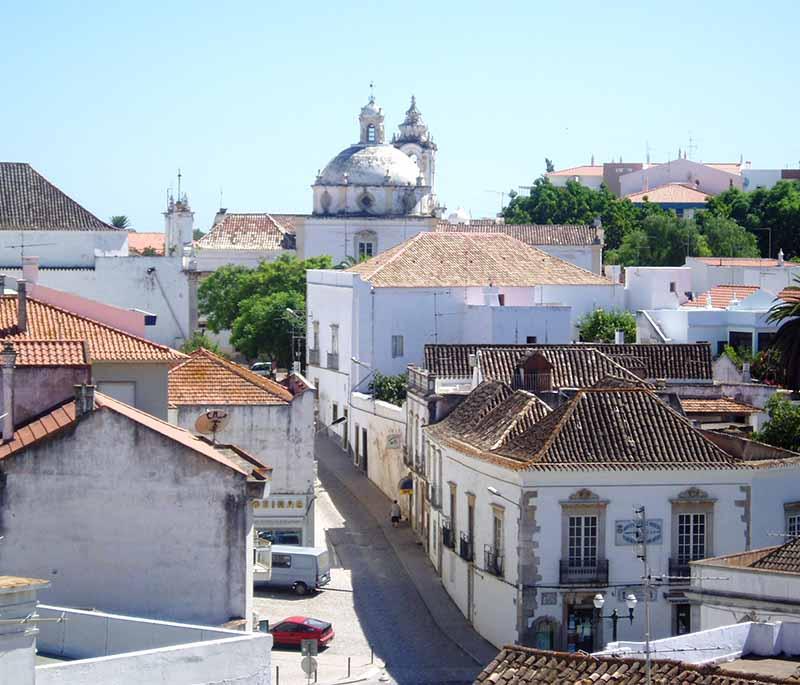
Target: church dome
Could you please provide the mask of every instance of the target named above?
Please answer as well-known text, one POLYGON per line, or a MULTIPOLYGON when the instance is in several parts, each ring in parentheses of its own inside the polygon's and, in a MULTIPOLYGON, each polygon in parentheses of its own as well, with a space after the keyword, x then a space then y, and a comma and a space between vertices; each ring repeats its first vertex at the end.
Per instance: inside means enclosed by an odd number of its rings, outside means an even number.
POLYGON ((410 157, 391 145, 360 145, 352 146, 344 150, 328 163, 319 176, 316 183, 322 185, 332 185, 403 186, 408 185, 415 186, 421 170, 410 157))

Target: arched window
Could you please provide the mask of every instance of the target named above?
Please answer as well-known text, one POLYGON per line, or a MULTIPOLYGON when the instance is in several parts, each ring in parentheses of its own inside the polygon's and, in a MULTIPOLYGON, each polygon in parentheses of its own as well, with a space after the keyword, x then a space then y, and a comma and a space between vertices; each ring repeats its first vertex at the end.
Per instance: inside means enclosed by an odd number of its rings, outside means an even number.
POLYGON ((376 132, 374 124, 369 124, 367 128, 367 141, 370 143, 374 143, 376 140, 376 132))

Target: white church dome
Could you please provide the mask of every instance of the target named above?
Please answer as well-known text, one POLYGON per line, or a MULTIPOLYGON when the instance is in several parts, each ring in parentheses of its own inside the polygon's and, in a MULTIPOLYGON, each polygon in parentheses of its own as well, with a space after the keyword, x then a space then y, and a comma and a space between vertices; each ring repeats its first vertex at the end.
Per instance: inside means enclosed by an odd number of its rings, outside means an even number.
POLYGON ((325 185, 357 185, 380 186, 388 185, 395 186, 416 185, 420 170, 416 163, 407 155, 391 145, 381 144, 358 144, 345 149, 329 162, 320 174, 316 184, 325 185))

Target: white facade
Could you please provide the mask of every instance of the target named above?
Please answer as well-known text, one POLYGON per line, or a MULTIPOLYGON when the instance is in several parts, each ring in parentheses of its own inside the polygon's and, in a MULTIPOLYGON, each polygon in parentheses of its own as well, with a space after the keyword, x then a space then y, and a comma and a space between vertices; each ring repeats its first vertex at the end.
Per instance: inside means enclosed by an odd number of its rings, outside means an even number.
MULTIPOLYGON (((692 269, 692 289, 698 293, 703 293, 718 285, 744 285, 757 286, 777 294, 784 288, 793 284, 793 279, 800 276, 800 265, 794 263, 769 260, 750 260, 722 259, 715 263, 709 258, 688 257, 685 264, 692 269)), ((777 252, 781 246, 773 245, 773 252, 777 252)))
MULTIPOLYGON (((605 610, 627 615, 624 597, 632 591, 641 600, 642 563, 621 531, 630 524, 635 506, 646 505, 648 519, 657 522, 661 540, 648 546, 649 563, 655 574, 668 574, 677 543, 676 506, 704 506, 711 514, 706 545, 709 554, 731 553, 769 542, 771 531, 783 529, 785 501, 793 501, 800 481, 800 467, 795 464, 785 469, 684 471, 512 471, 431 441, 427 451, 426 468, 433 493, 428 549, 448 593, 479 632, 496 646, 515 642, 550 649, 566 649, 566 626, 578 611, 585 617, 598 590, 606 596, 605 610), (594 586, 564 584, 559 576, 559 561, 566 557, 566 515, 573 511, 599 512, 598 556, 609 560, 608 581, 594 586), (496 541, 495 520, 500 518, 502 531, 503 578, 488 572, 484 550, 496 541), (461 533, 468 533, 470 517, 472 521, 474 564, 459 556, 461 533), (455 551, 442 546, 441 528, 448 518, 456 535, 455 551), (494 487, 502 497, 489 493, 487 487, 494 487)), ((655 590, 651 597, 653 638, 675 634, 678 606, 689 604, 682 594, 686 584, 676 584, 655 590), (677 591, 668 600, 663 596, 668 589, 677 591)), ((620 639, 639 637, 644 632, 643 611, 637 611, 632 626, 626 619, 619 623, 620 639)), ((593 638, 597 649, 610 637, 610 630, 593 638)), ((699 617, 697 610, 688 610, 694 627, 699 617)))
POLYGON ((602 244, 598 244, 588 245, 536 245, 537 248, 553 256, 564 260, 591 272, 598 274, 602 274, 602 244))
POLYGON ((42 267, 72 269, 92 267, 98 257, 128 257, 128 233, 124 230, 115 231, 111 230, 97 231, 31 230, 17 231, 3 229, 0 233, 0 266, 18 268, 22 262, 22 257, 35 254, 40 257, 42 267))
POLYGON ((676 308, 688 300, 686 293, 692 291, 692 269, 688 267, 649 267, 631 266, 624 269, 626 308, 631 311, 658 309, 672 309, 676 308))
MULTIPOLYGON (((337 405, 337 417, 349 403, 349 393, 354 390, 366 391, 372 369, 391 375, 404 373, 408 364, 421 364, 425 344, 469 341, 473 343, 565 343, 577 338, 575 325, 580 316, 599 307, 610 309, 623 308, 623 287, 614 284, 589 286, 549 285, 524 288, 489 287, 447 288, 373 288, 356 273, 331 270, 309 270, 307 274, 307 313, 308 375, 319 390, 320 419, 327 425, 333 420, 333 403, 337 405), (499 295, 503 295, 505 304, 500 306, 499 295)), ((336 426, 337 434, 341 435, 341 426, 336 426)))
POLYGON ((680 183, 691 185, 701 191, 713 196, 732 188, 742 189, 743 183, 742 176, 715 168, 711 166, 686 159, 680 159, 624 174, 619 177, 622 197, 671 183, 680 183))
POLYGON ((748 191, 753 191, 759 188, 770 189, 782 179, 782 169, 742 169, 743 183, 743 190, 748 191))
POLYGON ((216 435, 219 442, 235 445, 271 466, 273 470, 269 496, 264 499, 255 499, 252 504, 255 529, 259 531, 279 531, 299 537, 298 544, 314 547, 314 484, 316 473, 314 450, 314 390, 309 389, 297 395, 287 404, 216 405, 206 403, 196 406, 181 405, 170 410, 171 422, 191 432, 196 432, 195 423, 198 417, 213 409, 223 410, 229 416, 225 427, 216 435))

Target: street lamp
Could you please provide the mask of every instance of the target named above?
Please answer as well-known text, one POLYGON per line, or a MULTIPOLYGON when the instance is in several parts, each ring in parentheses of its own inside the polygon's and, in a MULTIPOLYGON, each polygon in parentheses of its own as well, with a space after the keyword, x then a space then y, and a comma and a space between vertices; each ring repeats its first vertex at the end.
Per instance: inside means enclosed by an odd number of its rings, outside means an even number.
POLYGON ((516 502, 506 497, 500 493, 498 489, 492 486, 487 486, 487 490, 490 494, 494 496, 502 499, 516 506, 521 509, 521 507, 518 502, 516 502))
MULTIPOLYGON (((603 616, 601 613, 605 600, 602 594, 598 593, 593 599, 593 603, 595 608, 595 624, 599 623, 600 620, 607 619, 612 621, 612 641, 617 642, 617 627, 619 619, 623 617, 618 614, 616 607, 609 616, 603 616)), ((628 617, 632 625, 634 616, 634 610, 638 602, 635 596, 631 593, 626 596, 626 605, 628 609, 628 617)))

